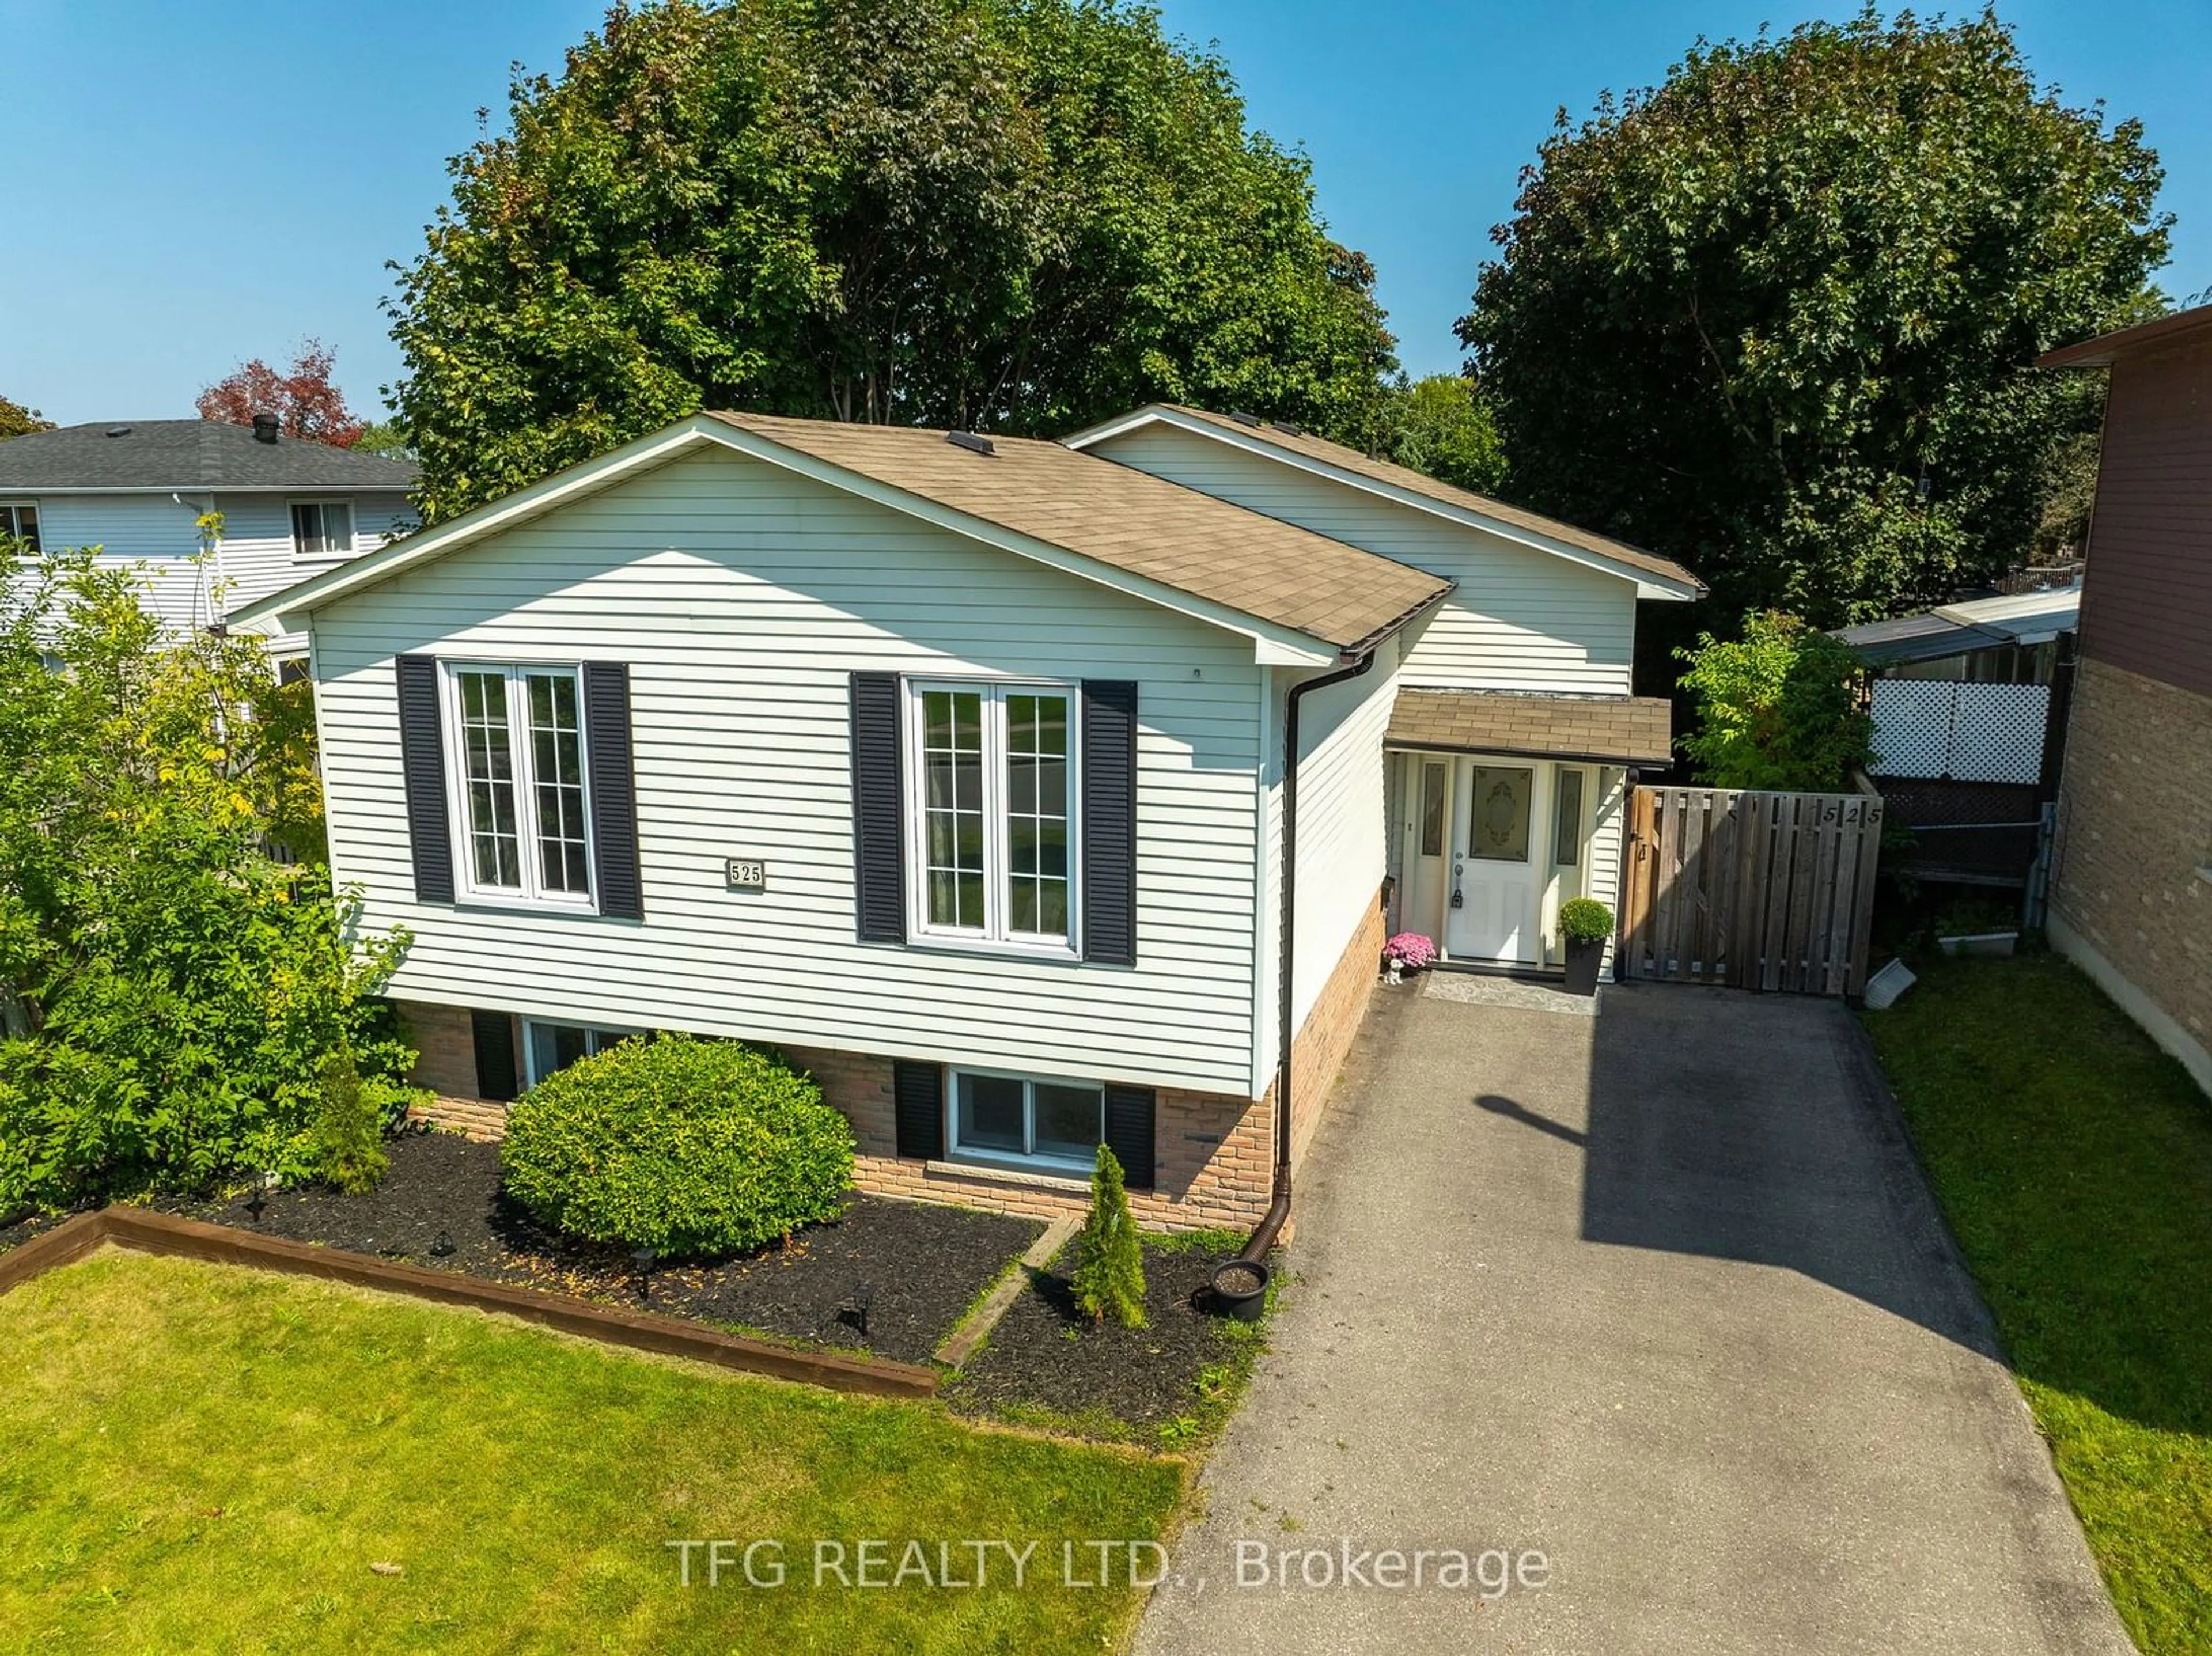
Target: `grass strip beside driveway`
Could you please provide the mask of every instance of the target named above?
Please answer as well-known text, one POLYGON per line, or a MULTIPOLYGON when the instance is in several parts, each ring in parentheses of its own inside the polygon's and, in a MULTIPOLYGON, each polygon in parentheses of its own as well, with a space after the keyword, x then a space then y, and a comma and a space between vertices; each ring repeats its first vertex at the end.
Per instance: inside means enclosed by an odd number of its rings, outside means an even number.
MULTIPOLYGON (((1135 1603, 1121 1562, 1107 1586, 1064 1586, 1062 1542, 1161 1537, 1182 1490, 1180 1463, 963 1426, 933 1404, 865 1400, 611 1352, 501 1319, 328 1284, 182 1260, 105 1253, 37 1279, 0 1300, 0 1623, 33 1647, 96 1651, 866 1651, 962 1652, 1097 1649, 1116 1641, 1135 1603), (889 1541, 893 1569, 909 1540, 925 1542, 930 1574, 973 1580, 972 1540, 1038 1543, 1019 1590, 1003 1552, 983 1588, 934 1585, 914 1575, 873 1590, 813 1577, 816 1539, 889 1541), (778 1541, 786 1584, 755 1588, 734 1570, 708 1588, 702 1550, 684 1588, 672 1541, 778 1541)), ((1096 1552, 1078 1550, 1078 1575, 1099 1578, 1096 1552)))
POLYGON ((2128 1628, 2151 1656, 2212 1651, 2212 1101, 2085 977, 2061 958, 2039 952, 2008 959, 1916 961, 1923 980, 1893 1010, 1864 1016, 1943 1209, 1998 1324, 2016 1374, 2128 1628))

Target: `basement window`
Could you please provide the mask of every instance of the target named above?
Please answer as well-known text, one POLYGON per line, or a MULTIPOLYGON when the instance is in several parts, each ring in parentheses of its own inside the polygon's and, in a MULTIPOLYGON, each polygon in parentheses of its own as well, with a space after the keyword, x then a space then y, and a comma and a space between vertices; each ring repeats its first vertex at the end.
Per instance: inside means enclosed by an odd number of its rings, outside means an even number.
POLYGON ((1028 1165, 1039 1170, 1089 1174, 1099 1144, 1104 1141, 1103 1089, 1096 1084, 975 1071, 951 1071, 951 1151, 960 1159, 1028 1165))
POLYGON ((526 1020, 524 1026, 527 1082, 532 1087, 570 1065, 611 1047, 636 1032, 526 1020))

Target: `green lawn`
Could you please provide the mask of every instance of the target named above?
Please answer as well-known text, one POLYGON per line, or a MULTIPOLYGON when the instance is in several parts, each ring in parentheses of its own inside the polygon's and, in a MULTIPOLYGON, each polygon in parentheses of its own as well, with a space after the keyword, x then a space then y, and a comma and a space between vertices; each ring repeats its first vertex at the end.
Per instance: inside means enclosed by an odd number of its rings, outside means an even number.
MULTIPOLYGON (((7 1648, 134 1652, 386 1651, 1052 1652, 1111 1647, 1127 1626, 1135 1593, 1063 1586, 1063 1540, 1161 1536, 1182 1495, 1181 1464, 963 1425, 934 1404, 866 1401, 606 1350, 511 1322, 323 1283, 198 1263, 104 1253, 0 1297, 0 1642, 7 1648), (975 1573, 965 1540, 1038 1542, 1020 1592, 999 1552, 992 1587, 813 1586, 815 1539, 842 1540, 857 1569, 860 1539, 890 1540, 887 1575, 915 1538, 963 1581, 975 1573), (672 1540, 781 1539, 789 1580, 781 1590, 704 1585, 705 1554, 683 1588, 672 1540)), ((1095 1578, 1095 1554, 1079 1553, 1078 1574, 1095 1578)))
POLYGON ((2039 952, 2009 960, 1936 961, 1894 1010, 1865 1016, 1950 1223, 1999 1324, 2025 1394, 2044 1433, 2124 1618, 2144 1650, 2160 1655, 2212 1651, 2212 1104, 2088 980, 2060 959, 2039 952))

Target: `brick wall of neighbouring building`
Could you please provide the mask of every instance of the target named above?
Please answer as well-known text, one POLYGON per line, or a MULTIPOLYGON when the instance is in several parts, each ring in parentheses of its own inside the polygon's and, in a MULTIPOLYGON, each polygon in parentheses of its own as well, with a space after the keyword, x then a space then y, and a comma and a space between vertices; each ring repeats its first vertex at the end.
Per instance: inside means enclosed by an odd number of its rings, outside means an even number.
MULTIPOLYGON (((1273 1191, 1274 1088, 1256 1101, 1173 1089, 1157 1093, 1154 1189, 1131 1192, 1132 1210, 1141 1225, 1168 1229, 1249 1227, 1265 1212, 1273 1191)), ((857 1143, 855 1181, 862 1190, 1042 1216, 1079 1210, 1088 1201, 1085 1181, 896 1156, 891 1057, 787 1046, 787 1058, 814 1074, 828 1100, 853 1122, 857 1143)), ((1385 933, 1379 892, 1308 1015, 1293 1047, 1294 1156, 1303 1156, 1366 1010, 1385 933)), ((467 1010, 401 1003, 420 1054, 414 1079, 437 1096, 416 1113, 483 1140, 504 1131, 505 1106, 477 1098, 472 1028, 467 1010)))
POLYGON ((2051 913, 2051 941, 2084 967, 2212 1092, 2212 700, 2088 658, 2078 668, 2062 782, 2051 913))

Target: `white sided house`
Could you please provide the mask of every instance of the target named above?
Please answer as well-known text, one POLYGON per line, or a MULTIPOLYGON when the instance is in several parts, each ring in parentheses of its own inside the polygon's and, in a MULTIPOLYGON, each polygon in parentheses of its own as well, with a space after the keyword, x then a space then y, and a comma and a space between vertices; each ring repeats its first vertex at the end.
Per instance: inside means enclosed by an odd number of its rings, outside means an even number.
MULTIPOLYGON (((98 548, 97 564, 131 568, 142 579, 146 605, 173 634, 198 630, 248 604, 370 550, 413 526, 414 464, 282 435, 273 416, 254 427, 197 419, 82 424, 30 434, 0 443, 0 536, 14 537, 33 551, 98 548)), ((304 635, 271 641, 279 657, 303 654, 304 635)))
POLYGON ((1558 966, 1557 904, 1578 892, 1613 901, 1627 773, 1668 761, 1665 707, 1627 694, 1637 600, 1698 593, 1681 568, 1291 432, 1161 405, 1062 443, 707 413, 244 609, 233 620, 310 638, 335 877, 365 892, 367 927, 414 935, 394 984, 444 1114, 489 1133, 518 1091, 622 1033, 668 1028, 770 1042, 811 1071, 856 1129, 864 1188, 1039 1212, 1079 1203, 1096 1145, 1115 1149, 1141 1218, 1166 1226, 1249 1225, 1271 1211, 1358 1025, 1391 926, 1435 935, 1456 964, 1540 974, 1558 966))

